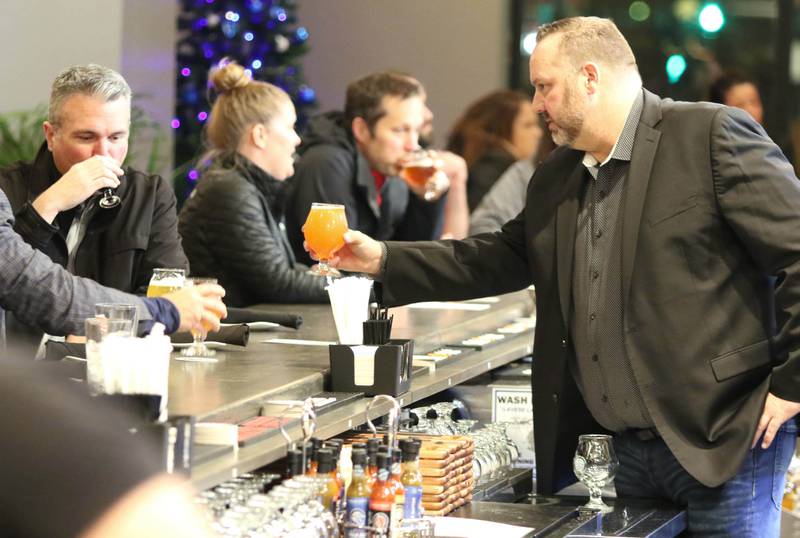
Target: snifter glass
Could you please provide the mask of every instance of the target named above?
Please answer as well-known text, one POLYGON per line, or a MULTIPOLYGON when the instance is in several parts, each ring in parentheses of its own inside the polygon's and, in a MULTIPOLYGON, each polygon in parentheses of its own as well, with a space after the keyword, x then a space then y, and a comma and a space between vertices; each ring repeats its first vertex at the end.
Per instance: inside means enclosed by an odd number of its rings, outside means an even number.
POLYGON ((159 297, 180 289, 184 286, 186 270, 177 268, 154 268, 146 294, 147 297, 159 297))
POLYGON ((333 204, 313 203, 302 229, 307 246, 319 259, 319 263, 310 269, 311 273, 323 276, 331 276, 336 277, 341 276, 338 270, 329 266, 328 261, 345 243, 343 236, 348 229, 348 225, 344 206, 339 204, 333 204))
POLYGON ((423 149, 419 149, 410 153, 403 163, 403 167, 400 173, 401 177, 410 185, 425 189, 424 194, 424 199, 431 202, 436 196, 436 192, 435 187, 430 180, 438 170, 438 164, 428 151, 423 149))
MULTIPOLYGON (((205 342, 206 334, 214 328, 204 320, 202 320, 202 331, 194 328, 190 331, 193 337, 193 343, 181 352, 177 360, 192 361, 215 361, 214 356, 216 352, 206 346, 205 342)), ((192 287, 204 284, 217 284, 217 278, 193 277, 187 277, 184 283, 184 287, 192 287)), ((213 311, 218 318, 222 316, 222 312, 213 311)))
POLYGON ((578 480, 589 489, 590 496, 589 502, 581 508, 590 511, 597 511, 605 513, 613 510, 603 502, 601 496, 602 488, 612 482, 619 464, 614 450, 612 436, 600 434, 587 434, 579 436, 578 444, 573 461, 573 469, 578 480))

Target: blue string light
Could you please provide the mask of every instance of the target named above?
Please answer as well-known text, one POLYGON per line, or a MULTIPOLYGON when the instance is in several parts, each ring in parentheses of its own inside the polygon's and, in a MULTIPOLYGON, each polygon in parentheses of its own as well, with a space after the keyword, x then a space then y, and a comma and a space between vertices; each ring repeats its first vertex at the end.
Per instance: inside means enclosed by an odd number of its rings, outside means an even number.
POLYGON ((316 98, 315 92, 313 88, 308 86, 304 85, 299 88, 298 92, 298 96, 302 103, 312 103, 316 98))
POLYGON ((275 6, 269 9, 269 14, 271 18, 276 19, 281 22, 285 22, 287 20, 287 16, 286 12, 283 7, 275 6))
POLYGON ((232 39, 237 34, 238 30, 238 24, 234 22, 229 21, 225 21, 222 25, 222 30, 224 35, 230 39, 232 39))

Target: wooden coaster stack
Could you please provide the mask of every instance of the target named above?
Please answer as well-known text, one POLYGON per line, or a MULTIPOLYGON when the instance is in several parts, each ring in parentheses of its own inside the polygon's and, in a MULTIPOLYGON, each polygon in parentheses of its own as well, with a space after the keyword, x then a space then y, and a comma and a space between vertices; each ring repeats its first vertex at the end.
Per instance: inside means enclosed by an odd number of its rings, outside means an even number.
MULTIPOLYGON (((422 440, 420 455, 420 469, 423 476, 423 493, 422 502, 426 515, 443 516, 471 500, 474 483, 473 472, 473 454, 474 448, 472 438, 467 436, 441 436, 418 434, 400 434, 399 439, 413 437, 422 440)), ((359 435, 348 439, 347 443, 358 442, 365 442, 371 435, 359 435)))

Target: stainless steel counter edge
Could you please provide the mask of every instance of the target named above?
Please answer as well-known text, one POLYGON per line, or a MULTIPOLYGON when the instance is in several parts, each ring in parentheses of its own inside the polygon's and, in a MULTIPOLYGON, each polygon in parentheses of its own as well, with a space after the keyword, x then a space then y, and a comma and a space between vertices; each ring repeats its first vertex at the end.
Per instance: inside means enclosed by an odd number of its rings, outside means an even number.
MULTIPOLYGON (((427 374, 413 377, 411 391, 399 397, 400 404, 405 406, 525 356, 531 354, 533 341, 531 330, 507 337, 501 342, 427 374)), ((193 469, 191 479, 196 488, 205 489, 243 473, 259 468, 285 456, 287 448, 282 436, 277 434, 211 461, 197 466, 193 469)), ((318 427, 316 435, 323 438, 332 437, 364 423, 368 397, 339 407, 327 413, 322 408, 318 415, 318 427)), ((374 406, 371 419, 387 414, 389 410, 389 404, 374 406)), ((288 433, 294 441, 300 440, 302 435, 298 426, 288 428, 288 433)))

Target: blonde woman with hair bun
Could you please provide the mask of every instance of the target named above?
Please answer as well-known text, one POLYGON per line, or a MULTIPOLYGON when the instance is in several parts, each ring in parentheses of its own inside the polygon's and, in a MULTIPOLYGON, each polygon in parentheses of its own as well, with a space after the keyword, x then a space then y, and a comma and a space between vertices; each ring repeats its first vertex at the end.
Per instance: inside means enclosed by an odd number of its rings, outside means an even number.
POLYGON ((294 174, 294 153, 301 140, 295 131, 296 114, 290 98, 283 90, 269 83, 252 80, 242 66, 232 61, 224 63, 210 73, 209 82, 216 96, 206 128, 207 164, 195 190, 181 211, 179 229, 193 273, 216 277, 227 290, 226 303, 233 307, 261 303, 310 303, 327 301, 324 279, 307 273, 304 267, 297 265, 285 235, 283 220, 286 179, 294 174))

